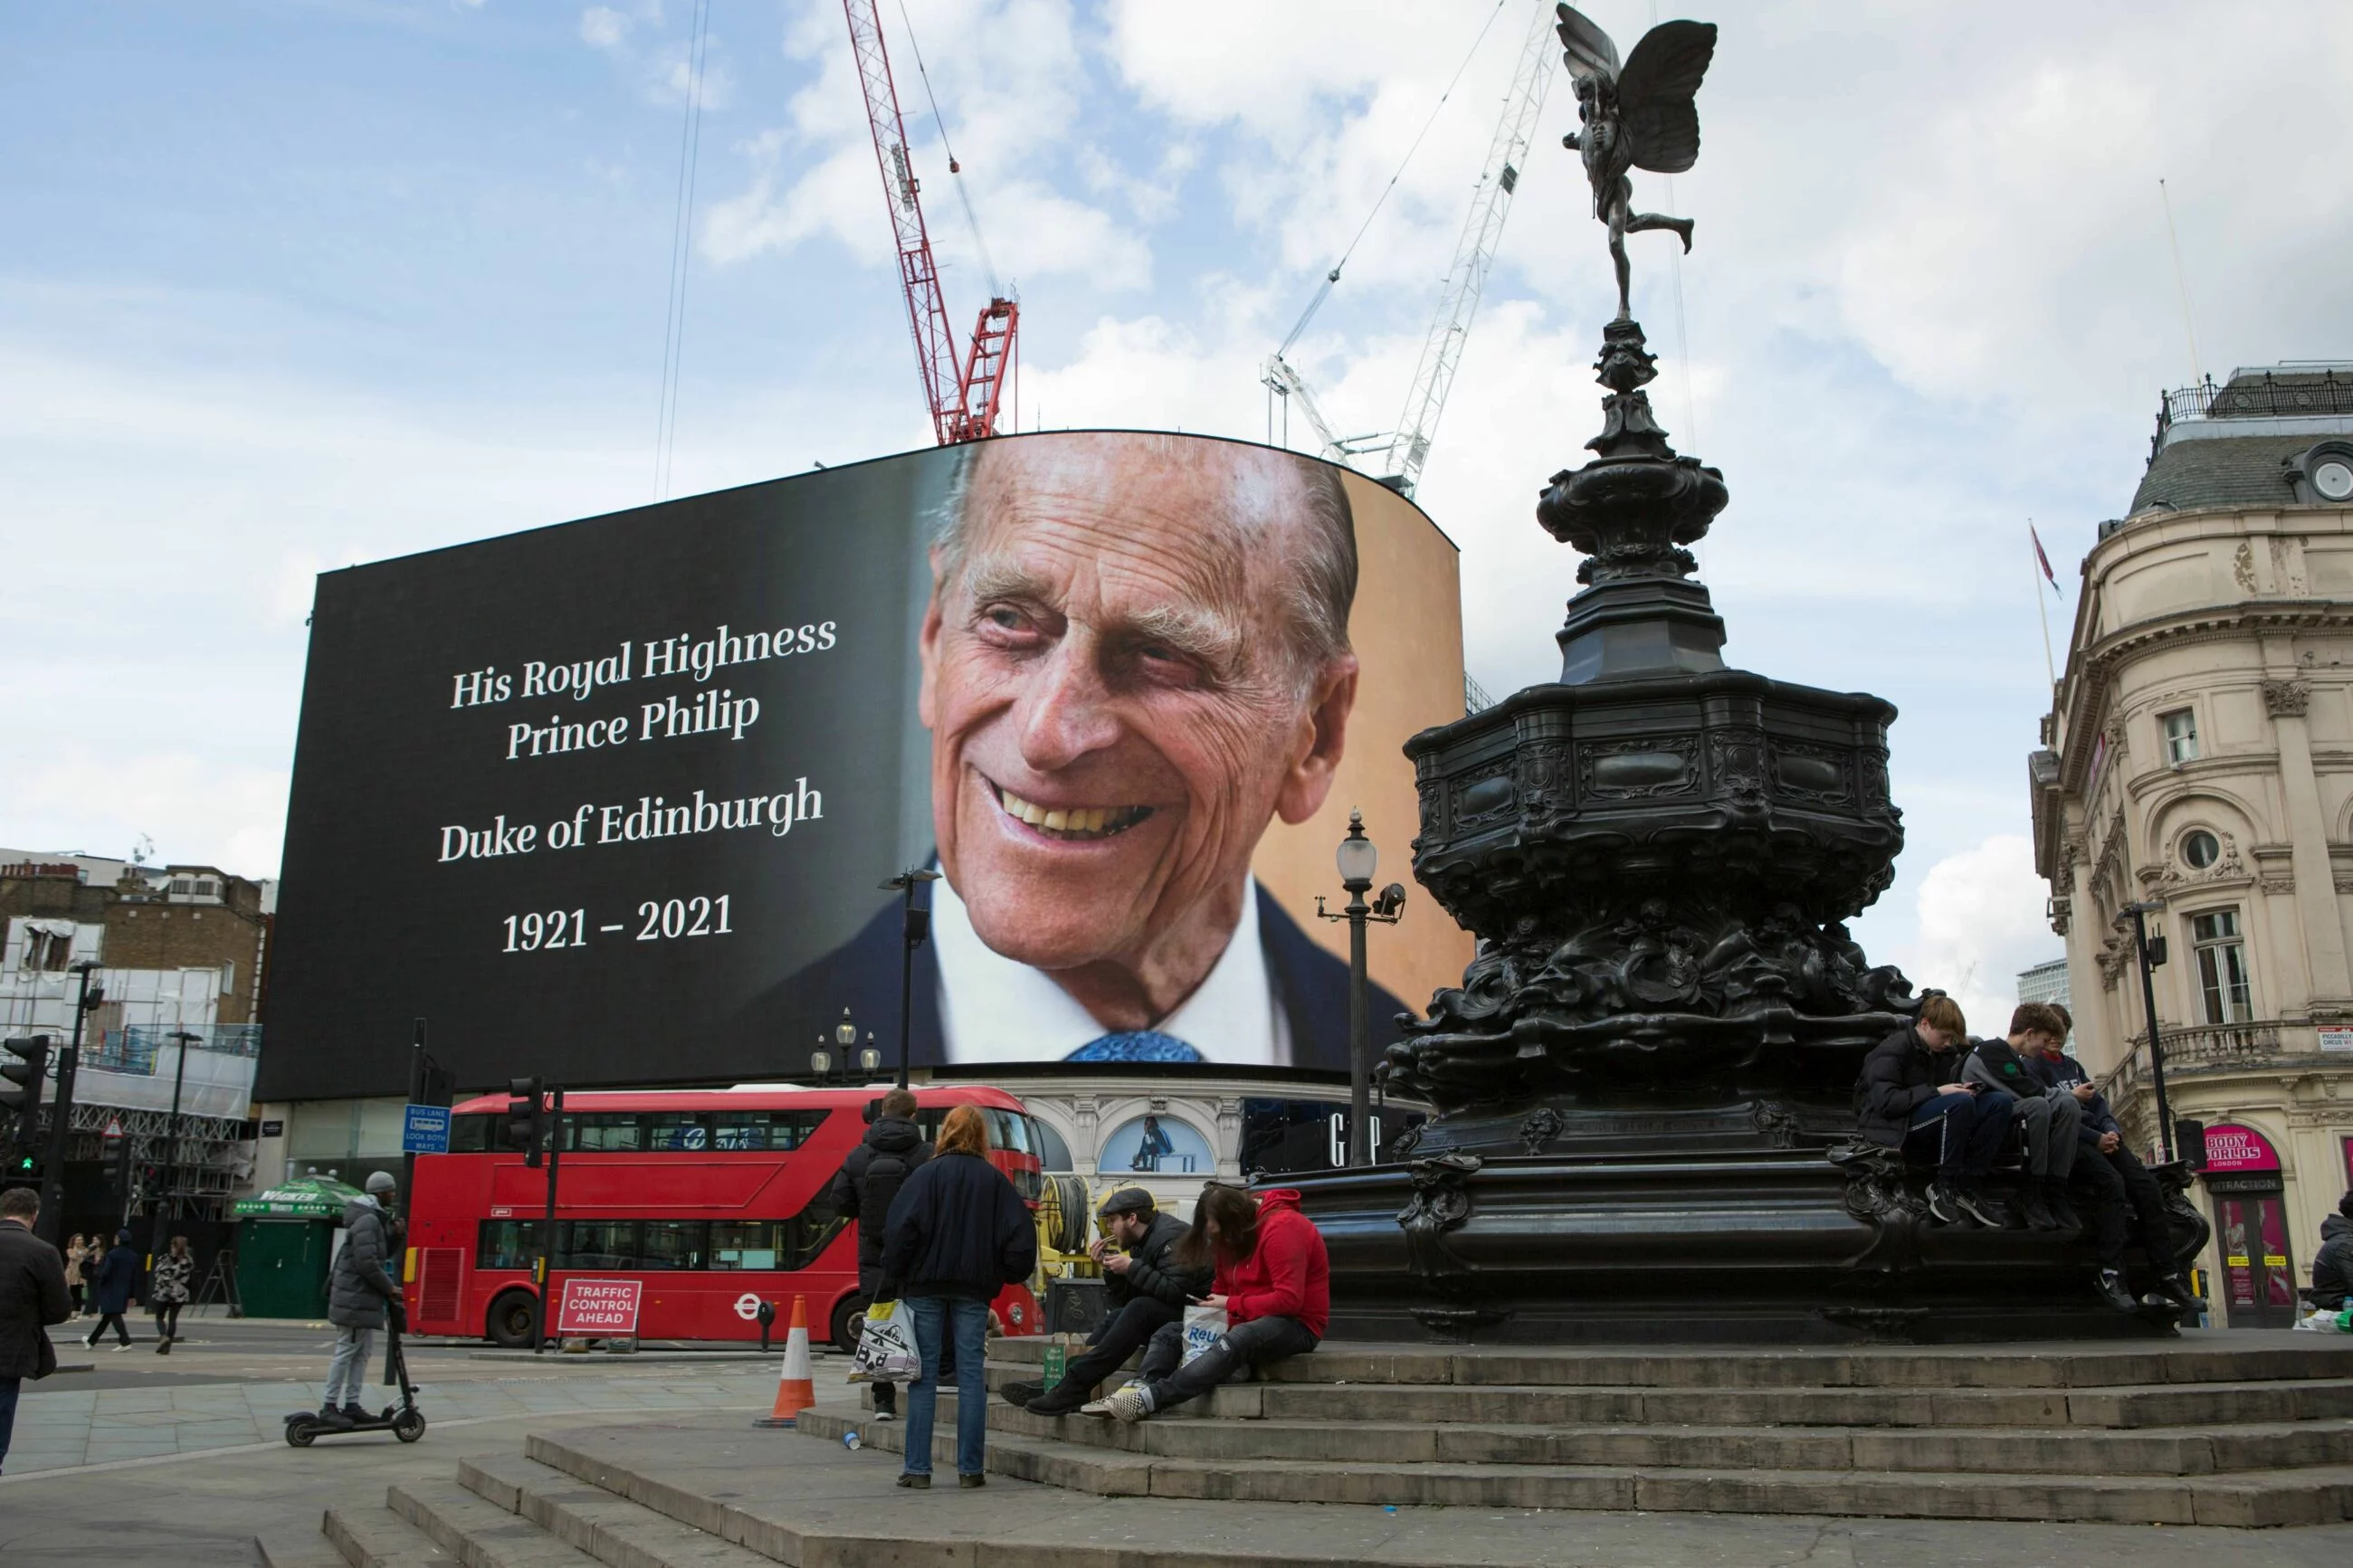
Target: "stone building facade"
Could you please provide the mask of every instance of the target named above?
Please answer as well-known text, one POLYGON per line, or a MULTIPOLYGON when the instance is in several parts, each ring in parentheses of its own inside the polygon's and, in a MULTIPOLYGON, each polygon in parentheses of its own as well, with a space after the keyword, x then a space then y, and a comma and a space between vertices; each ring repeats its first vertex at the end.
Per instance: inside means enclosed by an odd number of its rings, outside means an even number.
POLYGON ((2050 884, 2052 925, 2065 940, 2077 1049, 2144 1150, 2158 1142, 2158 1119, 2130 905, 2167 950, 2152 978, 2171 1114, 2217 1126, 2234 1155, 2203 1183, 2219 1237, 2207 1264, 2220 1321, 2284 1323, 2325 1217, 2353 1178, 2353 965, 2348 965, 2348 897, 2353 894, 2353 364, 2236 371, 2227 384, 2167 395, 2149 462, 2126 517, 2105 524, 2087 558, 2065 667, 2029 770, 2038 869, 2050 884))

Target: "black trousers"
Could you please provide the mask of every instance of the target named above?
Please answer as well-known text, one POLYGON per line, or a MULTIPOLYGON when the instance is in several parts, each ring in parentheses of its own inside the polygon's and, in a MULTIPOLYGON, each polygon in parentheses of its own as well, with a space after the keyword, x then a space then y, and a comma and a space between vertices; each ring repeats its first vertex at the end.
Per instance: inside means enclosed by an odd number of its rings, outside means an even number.
POLYGON ((94 1348, 111 1324, 121 1342, 126 1345, 132 1342, 121 1311, 103 1312, 84 1342, 94 1348))
POLYGON ((182 1303, 174 1301, 153 1304, 152 1309, 156 1320, 159 1338, 177 1338, 176 1328, 182 1303))
POLYGON ((2071 1179, 2077 1191, 2088 1193, 2094 1245, 2103 1268, 2124 1269, 2128 1212, 2138 1218, 2147 1251, 2159 1274, 2176 1272, 2177 1265, 2170 1250, 2171 1232, 2161 1191, 2154 1176, 2129 1149, 2120 1144, 2116 1151, 2103 1155, 2088 1142, 2082 1147, 2071 1179))
POLYGON ((1135 1296, 1099 1325, 1088 1349, 1070 1360, 1060 1386, 1083 1394, 1117 1371, 1136 1351, 1149 1343, 1159 1328, 1180 1321, 1181 1311, 1153 1298, 1135 1296))

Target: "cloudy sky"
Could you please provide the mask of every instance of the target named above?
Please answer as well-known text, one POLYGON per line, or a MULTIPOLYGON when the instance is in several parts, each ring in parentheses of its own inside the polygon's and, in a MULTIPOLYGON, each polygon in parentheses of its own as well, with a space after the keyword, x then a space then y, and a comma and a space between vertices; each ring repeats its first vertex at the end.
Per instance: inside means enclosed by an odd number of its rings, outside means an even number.
MULTIPOLYGON (((225 0, 211 5, 11 6, 0 28, 0 843, 120 855, 145 833, 164 858, 274 874, 315 572, 651 500, 693 1, 225 0)), ((1662 359, 1656 403, 1680 447, 1724 468, 1734 496, 1704 555, 1739 665, 1896 701, 1894 782, 1910 836, 1896 885, 1859 927, 1875 955, 1995 1012, 2017 967, 2058 953, 2027 858, 2023 760, 2047 698, 2023 528, 2035 518, 2073 601, 2074 562, 2138 477, 2161 388, 2190 381, 2193 361, 2158 184, 2168 181, 2200 367, 2353 355, 2352 6, 2168 3, 1949 5, 1747 0, 1714 13, 1725 30, 1701 100, 1705 152, 1671 196, 1699 231, 1678 271, 1665 237, 1635 238, 1637 307, 1662 359)), ((987 290, 904 42, 913 20, 996 268, 1023 300, 1022 426, 1148 425, 1259 437, 1267 415, 1255 372, 1358 226, 1494 9, 1487 0, 909 0, 882 6, 957 319, 987 290)), ((670 493, 718 488, 922 445, 927 437, 840 6, 826 0, 711 0, 670 493)), ((1535 490, 1599 425, 1588 366, 1612 286, 1572 155, 1556 149, 1575 103, 1555 85, 1420 495, 1461 548, 1471 669, 1493 691, 1547 678, 1576 560, 1532 522, 1535 490)), ((1299 350, 1335 423, 1350 432, 1394 425, 1532 5, 1507 1, 1299 350)), ((1597 0, 1590 12, 1627 47, 1658 15, 1645 0, 1597 0)))

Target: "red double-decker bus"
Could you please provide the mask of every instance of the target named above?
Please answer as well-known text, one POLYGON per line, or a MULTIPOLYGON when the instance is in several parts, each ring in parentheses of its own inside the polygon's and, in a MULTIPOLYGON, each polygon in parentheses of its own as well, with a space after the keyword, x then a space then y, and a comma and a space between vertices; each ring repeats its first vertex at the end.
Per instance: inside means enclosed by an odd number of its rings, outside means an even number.
MULTIPOLYGON (((828 1192, 847 1154, 861 1141, 878 1089, 828 1089, 756 1086, 718 1090, 567 1093, 564 1110, 553 1273, 559 1294, 565 1274, 641 1279, 640 1339, 757 1340, 759 1303, 778 1302, 780 1337, 795 1294, 808 1297, 813 1339, 848 1344, 865 1303, 858 1291, 856 1225, 835 1212, 828 1192)), ((510 1348, 530 1345, 536 1293, 533 1277, 545 1207, 547 1168, 530 1168, 506 1138, 506 1096, 481 1097, 454 1107, 450 1153, 417 1157, 403 1279, 411 1331, 488 1339, 510 1348)), ((986 1086, 917 1089, 919 1126, 929 1138, 953 1106, 976 1105, 988 1121, 992 1160, 1034 1206, 1041 1182, 1035 1126, 1017 1097, 986 1086)), ((1039 1332, 1038 1304, 1026 1284, 1008 1287, 995 1305, 1005 1333, 1039 1332)))

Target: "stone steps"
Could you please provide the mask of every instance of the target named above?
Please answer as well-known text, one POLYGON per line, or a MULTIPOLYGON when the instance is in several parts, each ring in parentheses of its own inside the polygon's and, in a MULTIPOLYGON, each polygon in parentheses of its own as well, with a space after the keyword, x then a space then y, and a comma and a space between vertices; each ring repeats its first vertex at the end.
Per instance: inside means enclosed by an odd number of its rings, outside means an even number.
MULTIPOLYGON (((1827 1515, 2228 1526, 2308 1524, 2340 1521, 2353 1509, 2353 1467, 2253 1471, 2231 1475, 2084 1477, 1996 1472, 1966 1474, 1894 1470, 1398 1462, 1335 1464, 1314 1458, 1201 1459, 1167 1458, 992 1431, 987 1452, 988 1471, 1098 1495, 1295 1503, 1827 1515)), ((847 1412, 803 1412, 800 1430, 814 1438, 836 1440, 858 1420, 847 1412)), ((903 1425, 860 1426, 867 1447, 903 1453, 903 1425)), ((934 1441, 935 1470, 944 1475, 954 1468, 954 1431, 938 1426, 934 1441)))
POLYGON ((1085 1415, 1041 1416, 1001 1404, 989 1410, 990 1432, 1174 1458, 1243 1461, 1296 1459, 1345 1464, 1390 1462, 1509 1465, 1626 1465, 1668 1468, 1929 1471, 1989 1474, 2187 1476, 2353 1464, 2353 1421, 2269 1423, 2218 1428, 2182 1427, 2096 1430, 2015 1427, 1923 1428, 1754 1426, 1727 1424, 1555 1426, 1515 1424, 1238 1420, 1191 1417, 1180 1412, 1132 1426, 1085 1415))
MULTIPOLYGON (((1880 1386, 1708 1388, 1678 1386, 1455 1384, 1275 1381, 1226 1385, 1187 1408, 1226 1419, 1567 1426, 1710 1426, 2138 1428, 2353 1419, 2353 1378, 2301 1381, 2111 1385, 2084 1388, 1937 1388, 1880 1386)), ((1013 1377, 991 1373, 992 1393, 1013 1377)), ((953 1407, 954 1390, 943 1389, 942 1408, 953 1407)))
MULTIPOLYGON (((1266 1369, 1267 1381, 1303 1384, 1589 1386, 1725 1389, 1813 1388, 2048 1389, 2353 1379, 2353 1342, 2299 1336, 2307 1342, 2241 1344, 2173 1342, 2148 1347, 2047 1345, 1857 1351, 1733 1347, 1669 1351, 1566 1351, 1333 1342, 1266 1369)), ((1050 1341, 1039 1336, 992 1340, 988 1351, 991 1378, 1036 1378, 1050 1341)))
POLYGON ((508 1510, 610 1568, 769 1568, 775 1560, 523 1456, 480 1456, 459 1462, 459 1484, 495 1507, 508 1510))

